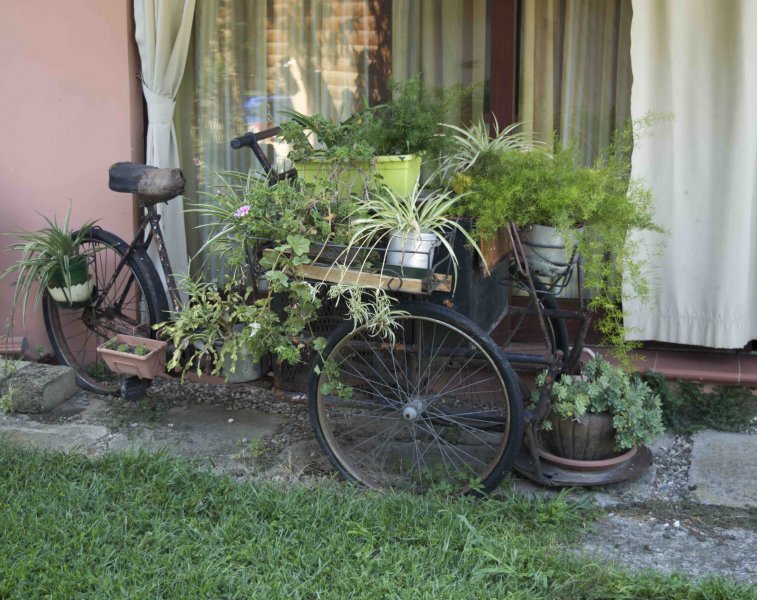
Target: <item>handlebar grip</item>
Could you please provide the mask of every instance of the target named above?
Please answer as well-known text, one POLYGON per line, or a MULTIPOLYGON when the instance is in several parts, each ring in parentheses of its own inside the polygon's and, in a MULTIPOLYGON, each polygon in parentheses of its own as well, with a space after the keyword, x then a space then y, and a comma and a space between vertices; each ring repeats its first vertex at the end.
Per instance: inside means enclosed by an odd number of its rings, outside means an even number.
POLYGON ((253 132, 249 132, 231 140, 230 144, 233 149, 238 149, 247 146, 251 145, 256 139, 256 134, 253 132))

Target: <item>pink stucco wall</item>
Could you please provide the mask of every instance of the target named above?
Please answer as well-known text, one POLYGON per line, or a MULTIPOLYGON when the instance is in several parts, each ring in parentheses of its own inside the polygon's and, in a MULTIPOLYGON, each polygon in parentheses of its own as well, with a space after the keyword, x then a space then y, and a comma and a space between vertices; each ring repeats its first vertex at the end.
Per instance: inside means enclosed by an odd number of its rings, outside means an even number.
MULTIPOLYGON (((108 166, 119 160, 142 160, 144 147, 141 97, 137 78, 138 60, 133 39, 133 20, 130 0, 91 1, 3 0, 0 12, 0 180, 0 232, 39 228, 44 222, 36 212, 63 217, 70 202, 72 209, 72 224, 99 217, 101 226, 128 238, 133 231, 134 211, 131 196, 109 192, 107 185, 108 166)), ((25 327, 18 316, 13 329, 13 335, 26 335, 33 350, 40 343, 50 350, 40 311, 28 312, 25 327)), ((5 323, 11 309, 12 286, 4 280, 0 285, 0 335, 6 334, 5 323)), ((5 249, 12 240, 0 238, 0 270, 4 269, 17 257, 5 249)))

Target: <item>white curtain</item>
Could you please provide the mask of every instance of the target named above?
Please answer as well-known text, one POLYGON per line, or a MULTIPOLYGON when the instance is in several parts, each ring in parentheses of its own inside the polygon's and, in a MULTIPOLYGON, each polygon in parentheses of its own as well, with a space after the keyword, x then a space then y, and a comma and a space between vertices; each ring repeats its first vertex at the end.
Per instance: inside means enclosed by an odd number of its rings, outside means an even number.
MULTIPOLYGON (((574 145, 584 164, 591 165, 606 150, 615 132, 623 128, 630 116, 631 72, 630 49, 630 33, 632 17, 631 0, 522 0, 519 85, 519 118, 523 123, 523 130, 546 142, 555 133, 564 145, 574 145)), ((575 276, 561 293, 562 297, 577 298, 579 290, 575 276)))
MULTIPOLYGON (((140 52, 143 90, 148 109, 148 127, 146 143, 146 164, 164 168, 180 167, 178 147, 173 122, 176 95, 183 76, 192 28, 195 0, 134 0, 135 38, 140 52)), ((187 269, 187 248, 184 221, 183 199, 178 197, 165 204, 158 204, 157 209, 162 216, 161 224, 170 260, 175 273, 185 273, 187 269)))
MULTIPOLYGON (((627 325, 636 329, 630 338, 725 348, 741 347, 757 337, 757 36, 753 30, 757 20, 757 3, 753 0, 731 0, 722 3, 709 0, 634 0, 631 47, 634 78, 631 103, 632 116, 637 119, 649 112, 673 114, 671 120, 655 126, 650 136, 640 141, 633 154, 633 175, 645 179, 654 193, 658 222, 668 229, 664 250, 651 256, 652 297, 650 306, 627 302, 627 325)), ((652 235, 642 238, 647 248, 653 249, 657 240, 652 235)))

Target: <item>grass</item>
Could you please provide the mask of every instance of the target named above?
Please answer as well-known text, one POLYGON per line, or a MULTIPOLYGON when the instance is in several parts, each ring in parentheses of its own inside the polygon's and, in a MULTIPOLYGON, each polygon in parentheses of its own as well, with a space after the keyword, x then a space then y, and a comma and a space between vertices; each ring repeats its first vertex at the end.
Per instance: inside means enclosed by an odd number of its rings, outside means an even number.
POLYGON ((754 389, 742 386, 716 386, 709 392, 705 392, 703 385, 697 382, 680 380, 674 385, 668 384, 661 374, 648 372, 644 376, 646 380, 661 397, 664 423, 667 429, 676 433, 689 434, 706 429, 734 432, 746 431, 753 426, 753 420, 757 415, 757 395, 752 394, 754 389))
POLYGON ((500 598, 529 599, 629 598, 714 599, 752 598, 751 589, 716 577, 695 583, 681 576, 670 577, 651 572, 632 575, 567 551, 567 542, 576 540, 591 513, 587 509, 570 505, 565 499, 534 501, 506 495, 504 499, 484 501, 436 496, 381 495, 341 485, 295 486, 235 482, 198 470, 196 466, 161 455, 115 454, 93 461, 81 456, 33 452, 0 441, 0 598, 155 598, 500 598))

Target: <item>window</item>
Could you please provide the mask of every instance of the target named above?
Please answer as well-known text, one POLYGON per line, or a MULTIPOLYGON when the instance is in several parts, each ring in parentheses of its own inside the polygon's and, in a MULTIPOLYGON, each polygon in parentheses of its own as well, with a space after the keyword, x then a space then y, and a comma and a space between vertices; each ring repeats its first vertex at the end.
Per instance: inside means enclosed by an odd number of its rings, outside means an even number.
MULTIPOLYGON (((440 87, 476 84, 472 98, 449 118, 463 123, 482 116, 487 108, 488 66, 488 0, 273 0, 250 2, 246 0, 206 0, 197 4, 192 45, 178 101, 177 128, 189 198, 213 184, 216 171, 256 168, 249 151, 237 152, 230 149, 229 140, 248 130, 259 130, 278 120, 283 108, 308 113, 319 112, 335 118, 344 118, 363 103, 376 103, 387 97, 389 79, 403 80, 418 74, 428 83, 440 87)), ((190 214, 187 227, 191 255, 202 243, 190 214)))

